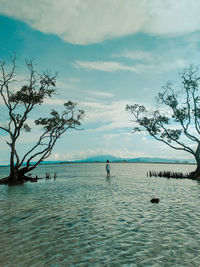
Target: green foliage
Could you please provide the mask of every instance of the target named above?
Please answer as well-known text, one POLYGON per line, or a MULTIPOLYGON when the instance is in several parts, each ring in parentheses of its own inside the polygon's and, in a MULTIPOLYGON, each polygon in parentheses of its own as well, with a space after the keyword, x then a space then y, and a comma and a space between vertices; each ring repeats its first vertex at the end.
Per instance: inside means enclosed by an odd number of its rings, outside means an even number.
POLYGON ((25 131, 28 132, 32 131, 31 130, 31 127, 28 126, 28 124, 24 124, 23 126, 25 131))
POLYGON ((17 152, 16 147, 17 142, 22 130, 26 132, 31 132, 31 127, 27 124, 27 120, 31 112, 37 105, 41 105, 45 98, 52 97, 56 90, 55 88, 56 84, 56 76, 48 73, 39 74, 34 69, 32 61, 26 61, 26 65, 29 71, 29 76, 24 85, 23 84, 19 90, 11 90, 11 83, 13 85, 15 81, 15 57, 12 62, 13 66, 9 73, 6 74, 5 69, 5 64, 3 61, 0 65, 2 73, 2 77, 0 80, 0 96, 8 110, 7 114, 9 118, 8 122, 6 126, 0 125, 0 129, 8 133, 10 137, 10 142, 7 142, 11 149, 10 164, 12 171, 21 168, 26 161, 26 171, 23 167, 23 173, 27 172, 31 169, 35 168, 39 163, 49 156, 58 138, 69 129, 77 129, 81 124, 84 114, 84 110, 77 110, 77 104, 71 101, 64 103, 64 108, 61 113, 53 109, 48 117, 35 119, 35 125, 42 126, 42 130, 41 135, 32 148, 31 148, 20 158, 17 152), (32 159, 37 160, 35 164, 31 165, 32 159))
POLYGON ((163 140, 166 139, 170 144, 172 141, 176 141, 179 140, 180 136, 181 136, 182 130, 179 130, 167 129, 167 131, 163 131, 160 136, 163 140))
POLYGON ((196 157, 197 153, 199 153, 200 149, 195 150, 187 144, 189 143, 184 140, 187 138, 196 144, 198 149, 200 146, 200 142, 199 138, 200 132, 200 98, 198 94, 200 76, 198 74, 198 69, 192 66, 181 73, 181 80, 182 88, 178 90, 175 89, 173 85, 169 82, 163 87, 163 91, 159 93, 156 99, 161 108, 154 110, 149 110, 143 105, 135 104, 126 106, 126 110, 133 115, 133 121, 136 125, 133 129, 133 133, 137 132, 146 131, 156 139, 163 142, 173 148, 186 151, 192 154, 196 157))
POLYGON ((41 105, 45 97, 51 97, 55 90, 54 88, 49 89, 49 86, 55 86, 55 78, 53 77, 50 79, 49 77, 49 83, 45 82, 44 83, 42 79, 40 82, 42 86, 40 88, 34 87, 31 85, 24 85, 20 90, 15 93, 10 94, 9 98, 10 100, 10 102, 17 103, 26 104, 24 105, 31 104, 35 105, 37 104, 41 105))
POLYGON ((52 116, 48 118, 42 118, 40 117, 39 119, 35 120, 35 124, 38 125, 42 125, 45 131, 50 132, 54 132, 54 134, 58 134, 63 131, 67 128, 75 128, 81 124, 81 120, 83 119, 84 115, 84 111, 82 110, 78 110, 78 112, 74 112, 77 104, 71 101, 66 102, 68 103, 64 103, 64 107, 65 107, 64 111, 60 114, 56 111, 52 110, 50 114, 52 116))

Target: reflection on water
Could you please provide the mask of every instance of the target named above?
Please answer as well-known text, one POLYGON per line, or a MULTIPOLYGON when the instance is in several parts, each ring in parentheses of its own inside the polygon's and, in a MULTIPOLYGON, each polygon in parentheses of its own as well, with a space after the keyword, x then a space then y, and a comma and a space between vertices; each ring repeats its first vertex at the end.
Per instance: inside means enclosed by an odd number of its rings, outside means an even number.
MULTIPOLYGON (((200 184, 192 180, 184 180, 146 177, 146 172, 151 169, 160 170, 165 169, 184 172, 192 170, 195 166, 135 164, 112 164, 111 178, 106 178, 105 168, 104 164, 69 164, 65 165, 58 165, 40 166, 37 171, 38 176, 45 176, 45 172, 57 172, 58 180, 42 180, 37 183, 27 183, 21 186, 12 187, 0 186, 0 266, 124 266, 199 266, 200 258, 199 254, 200 234, 199 230, 200 220, 200 184), (154 204, 149 202, 152 197, 160 197, 160 204, 154 204)), ((0 168, 1 177, 6 172, 6 168, 0 168)))

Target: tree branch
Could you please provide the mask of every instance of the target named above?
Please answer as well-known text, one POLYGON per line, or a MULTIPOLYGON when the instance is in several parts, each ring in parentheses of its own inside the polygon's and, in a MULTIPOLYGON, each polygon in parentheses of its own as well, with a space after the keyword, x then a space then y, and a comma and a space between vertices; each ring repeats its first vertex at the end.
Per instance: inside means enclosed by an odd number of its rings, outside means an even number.
POLYGON ((195 155, 194 151, 189 148, 189 149, 186 148, 188 147, 184 148, 185 147, 179 148, 175 146, 160 138, 159 138, 153 134, 151 134, 155 139, 164 143, 170 147, 177 150, 182 150, 188 152, 193 155, 195 155))

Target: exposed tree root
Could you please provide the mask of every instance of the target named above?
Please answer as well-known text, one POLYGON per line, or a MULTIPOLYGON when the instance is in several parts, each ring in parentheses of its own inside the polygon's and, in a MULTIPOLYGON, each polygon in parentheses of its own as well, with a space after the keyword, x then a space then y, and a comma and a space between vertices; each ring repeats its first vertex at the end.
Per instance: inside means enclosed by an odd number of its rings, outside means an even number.
POLYGON ((13 181, 9 176, 4 178, 0 179, 0 185, 10 185, 8 186, 20 185, 24 183, 29 181, 32 182, 37 182, 38 180, 37 176, 36 178, 33 178, 28 176, 22 175, 24 176, 21 176, 17 179, 13 181))

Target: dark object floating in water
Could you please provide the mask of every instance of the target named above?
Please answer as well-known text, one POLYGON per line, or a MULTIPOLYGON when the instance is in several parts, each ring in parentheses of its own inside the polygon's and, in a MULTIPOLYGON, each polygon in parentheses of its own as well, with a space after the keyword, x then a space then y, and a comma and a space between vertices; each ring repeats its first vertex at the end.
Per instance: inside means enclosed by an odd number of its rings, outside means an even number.
POLYGON ((152 203, 159 203, 160 199, 159 201, 159 198, 153 198, 149 201, 152 203))

